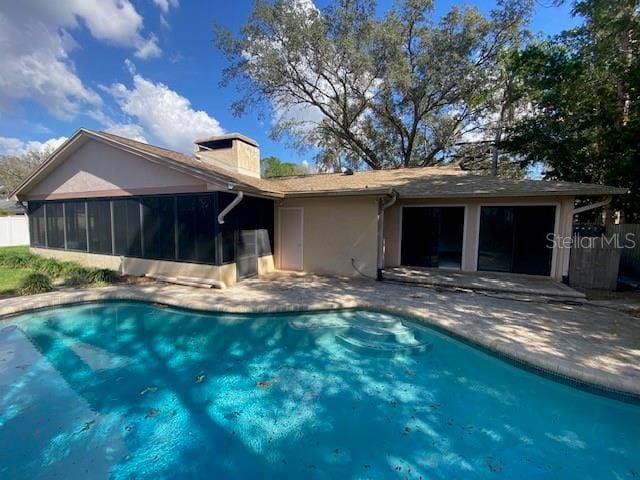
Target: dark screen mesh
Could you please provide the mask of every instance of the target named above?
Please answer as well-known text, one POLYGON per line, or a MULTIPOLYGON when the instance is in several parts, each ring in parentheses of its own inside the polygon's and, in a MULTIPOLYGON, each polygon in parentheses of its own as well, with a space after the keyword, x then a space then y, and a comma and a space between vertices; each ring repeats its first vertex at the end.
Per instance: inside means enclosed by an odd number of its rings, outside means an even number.
POLYGON ((134 199, 113 200, 114 227, 115 241, 115 253, 119 255, 124 255, 136 257, 142 256, 141 244, 140 211, 138 200, 134 199))
POLYGON ((87 202, 89 237, 89 250, 95 253, 112 254, 112 248, 111 214, 110 205, 110 201, 106 200, 101 200, 97 201, 91 201, 87 202))
POLYGON ((160 259, 175 259, 175 212, 174 208, 175 197, 171 196, 165 196, 161 197, 146 197, 142 199, 143 215, 143 250, 145 258, 160 259))
POLYGON ((67 249, 85 251, 87 250, 87 229, 85 205, 85 201, 76 201, 72 202, 65 202, 65 217, 66 227, 67 249))
POLYGON ((47 246, 50 248, 64 248, 64 228, 63 207, 63 203, 46 203, 46 217, 47 239, 47 246))
POLYGON ((30 201, 28 204, 28 211, 30 235, 30 244, 35 247, 46 247, 45 232, 44 202, 36 202, 30 201))

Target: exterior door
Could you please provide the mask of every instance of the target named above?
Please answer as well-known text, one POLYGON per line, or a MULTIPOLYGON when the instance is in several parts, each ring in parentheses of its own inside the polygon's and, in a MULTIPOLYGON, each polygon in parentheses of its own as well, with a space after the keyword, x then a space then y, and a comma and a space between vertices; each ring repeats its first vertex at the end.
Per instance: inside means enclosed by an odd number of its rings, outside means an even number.
POLYGON ((555 206, 482 206, 481 210, 478 261, 478 271, 498 271, 546 276, 550 276, 553 249, 548 236, 554 232, 555 218, 555 206))
POLYGON ((303 208, 288 208, 284 207, 279 209, 279 234, 280 269, 285 270, 297 270, 299 271, 303 269, 303 208))

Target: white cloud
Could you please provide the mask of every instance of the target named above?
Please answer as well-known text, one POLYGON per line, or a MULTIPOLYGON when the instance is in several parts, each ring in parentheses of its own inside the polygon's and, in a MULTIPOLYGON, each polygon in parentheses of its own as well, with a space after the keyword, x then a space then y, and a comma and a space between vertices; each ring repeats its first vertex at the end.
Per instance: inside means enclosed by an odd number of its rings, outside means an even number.
POLYGON ((142 59, 153 58, 161 56, 162 51, 157 43, 157 38, 155 35, 151 35, 149 39, 147 40, 141 45, 139 47, 135 53, 135 56, 142 59))
POLYGON ((0 154, 5 155, 21 155, 31 151, 46 152, 54 150, 64 143, 67 139, 67 137, 50 138, 44 142, 36 141, 23 141, 17 138, 7 137, 0 137, 0 154))
POLYGON ((62 2, 31 0, 22 0, 13 2, 3 2, 0 18, 0 82, 0 110, 12 110, 14 102, 24 99, 31 99, 41 104, 52 114, 66 120, 88 106, 95 107, 101 105, 101 99, 95 91, 84 85, 77 73, 70 58, 70 52, 79 47, 70 32, 76 29, 86 27, 94 38, 116 46, 132 48, 138 58, 150 58, 162 54, 154 35, 146 37, 142 35, 143 20, 129 0, 69 0, 62 2))
POLYGON ((139 125, 131 123, 113 123, 105 129, 106 132, 125 137, 142 142, 148 143, 144 129, 139 125))
POLYGON ((160 8, 163 13, 167 13, 170 7, 178 8, 179 4, 179 0, 153 0, 154 3, 160 8))
POLYGON ((194 109, 188 99, 161 83, 156 83, 136 73, 130 61, 127 65, 133 76, 133 86, 130 88, 119 82, 103 88, 112 95, 124 113, 135 119, 142 128, 138 133, 143 136, 144 132, 148 132, 155 142, 180 151, 189 152, 193 149, 193 139, 225 133, 217 120, 204 111, 194 109))

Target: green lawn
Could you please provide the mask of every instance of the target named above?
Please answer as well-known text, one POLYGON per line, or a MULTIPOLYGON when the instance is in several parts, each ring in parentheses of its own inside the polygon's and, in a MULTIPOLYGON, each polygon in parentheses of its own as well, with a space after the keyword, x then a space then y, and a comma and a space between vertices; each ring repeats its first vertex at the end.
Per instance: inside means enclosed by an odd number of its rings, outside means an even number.
POLYGON ((4 267, 0 267, 0 296, 15 294, 24 278, 31 273, 29 270, 23 269, 13 269, 4 267))
POLYGON ((88 268, 74 262, 62 261, 31 254, 28 246, 0 247, 0 298, 42 292, 41 285, 43 275, 49 279, 49 290, 52 285, 56 288, 63 286, 71 287, 102 286, 118 281, 118 273, 111 270, 103 269, 88 268), (22 282, 32 273, 40 274, 40 281, 36 278, 28 278, 26 285, 22 282))

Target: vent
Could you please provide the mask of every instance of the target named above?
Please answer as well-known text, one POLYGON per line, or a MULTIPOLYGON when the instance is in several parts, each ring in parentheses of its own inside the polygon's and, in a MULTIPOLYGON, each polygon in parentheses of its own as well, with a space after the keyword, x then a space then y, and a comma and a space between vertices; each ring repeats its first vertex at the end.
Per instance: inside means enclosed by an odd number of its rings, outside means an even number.
POLYGON ((211 140, 199 142, 197 145, 202 149, 215 150, 224 149, 228 149, 232 148, 233 142, 233 138, 226 138, 228 139, 211 140))

